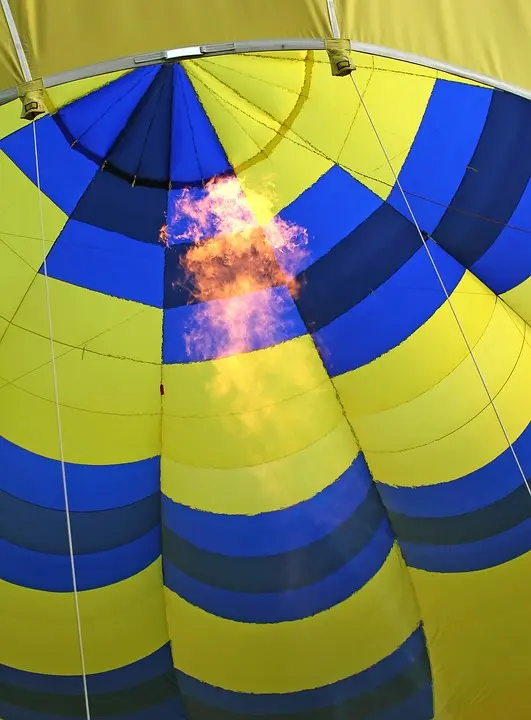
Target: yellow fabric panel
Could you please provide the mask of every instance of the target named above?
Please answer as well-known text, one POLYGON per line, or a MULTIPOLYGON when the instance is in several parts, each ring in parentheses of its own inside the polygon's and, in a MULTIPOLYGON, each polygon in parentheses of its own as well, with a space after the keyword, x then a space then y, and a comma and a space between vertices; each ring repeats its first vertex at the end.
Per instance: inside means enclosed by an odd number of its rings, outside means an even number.
MULTIPOLYGON (((158 455, 160 449, 160 345, 162 311, 84 289, 49 278, 65 452, 67 461, 93 464, 128 462, 158 455)), ((59 458, 46 308, 44 277, 37 274, 0 346, 0 432, 12 442, 48 457, 59 458)))
POLYGON ((246 514, 250 515, 278 510, 294 505, 312 497, 335 481, 350 465, 357 455, 358 449, 349 425, 343 420, 327 435, 296 453, 262 465, 230 469, 214 469, 182 465, 166 457, 162 456, 162 492, 176 502, 205 511, 227 514, 246 514))
MULTIPOLYGON (((323 52, 300 52, 300 63, 291 58, 251 55, 225 57, 221 60, 187 61, 186 69, 239 177, 250 190, 263 188, 264 181, 272 186, 271 214, 277 212, 291 202, 334 163, 339 163, 381 197, 386 198, 393 187, 394 177, 386 162, 355 88, 349 80, 332 77, 327 54, 323 52), (305 169, 294 174, 292 167, 305 169)), ((382 61, 381 66, 357 69, 355 79, 392 160, 394 171, 399 173, 416 134, 432 90, 436 74, 425 75, 415 66, 407 66, 403 72, 392 72, 382 61), (399 115, 392 110, 398 106, 402 109, 399 115)))
MULTIPOLYGON (((0 139, 1 139, 22 128, 27 124, 26 120, 20 118, 22 106, 20 100, 17 99, 0 106, 0 139)), ((3 154, 2 150, 0 154, 3 154)))
MULTIPOLYGON (((150 654, 168 641, 162 586, 161 562, 158 560, 138 574, 121 582, 101 588, 79 592, 80 615, 83 634, 85 664, 89 674, 115 669, 136 661, 150 654)), ((81 671, 74 600, 72 593, 54 593, 25 588, 0 580, 1 611, 0 616, 0 663, 29 672, 63 675, 79 675, 81 671)))
POLYGON ((525 720, 529 717, 529 666, 531 662, 528 597, 531 568, 531 552, 520 557, 492 568, 474 572, 452 573, 432 573, 413 569, 409 571, 419 604, 424 624, 435 681, 434 685, 436 718, 446 708, 449 718, 468 720, 500 720, 506 718, 525 720), (525 706, 527 713, 523 713, 521 693, 525 687, 525 706))
POLYGON ((266 348, 209 361, 167 365, 162 369, 165 391, 165 415, 183 418, 211 417, 237 413, 246 413, 287 401, 301 394, 318 388, 330 382, 310 336, 306 335, 266 348))
MULTIPOLYGON (((375 478, 388 484, 417 486, 428 483, 449 481, 482 467, 506 449, 507 443, 473 362, 468 353, 454 317, 445 332, 429 337, 429 325, 437 326, 445 311, 444 305, 431 320, 398 348, 359 371, 354 371, 334 381, 341 400, 375 478), (390 396, 387 406, 372 410, 367 407, 368 395, 362 411, 357 405, 356 389, 368 386, 390 396), (411 368, 422 368, 425 363, 431 366, 432 382, 419 392, 419 382, 411 368), (430 341, 408 366, 404 361, 406 356, 422 339, 430 341), (392 404, 393 390, 400 385, 403 395, 401 401, 392 404), (463 358, 456 366, 453 338, 463 358), (444 362, 437 362, 442 355, 444 362), (399 361, 393 364, 393 356, 399 361)), ((513 311, 492 296, 495 303, 493 314, 487 321, 479 315, 475 336, 467 335, 485 380, 511 438, 516 439, 531 420, 531 347, 525 341, 525 324, 513 311)), ((469 294, 470 307, 477 307, 477 299, 486 296, 469 294)), ((464 294, 454 306, 462 320, 459 310, 464 294)), ((464 322, 465 331, 471 322, 464 322)))
MULTIPOLYGON (((338 159, 340 165, 349 171, 380 197, 386 199, 394 186, 394 174, 398 175, 414 141, 432 91, 435 79, 417 74, 400 74, 377 70, 359 69, 352 77, 363 97, 364 102, 392 164, 393 174, 386 159, 374 130, 363 107, 359 107, 357 114, 350 113, 350 131, 338 159)), ((356 106, 360 105, 358 93, 352 82, 347 79, 337 88, 338 95, 345 103, 346 94, 352 94, 356 106)))
POLYGON ((247 75, 248 56, 232 57, 232 69, 245 68, 244 72, 230 72, 225 63, 220 69, 217 64, 203 60, 186 63, 186 71, 203 106, 245 190, 260 195, 267 189, 269 196, 269 207, 253 208, 260 222, 266 222, 281 209, 289 204, 332 166, 333 161, 315 150, 311 144, 297 134, 294 128, 297 119, 305 109, 314 71, 314 53, 307 53, 304 64, 284 59, 285 73, 292 78, 290 85, 300 84, 297 93, 275 85, 278 68, 275 62, 271 69, 267 59, 262 58, 258 67, 263 76, 264 83, 270 85, 268 93, 256 95, 256 79, 247 75), (262 108, 253 103, 248 97, 261 102, 262 108))
POLYGON ((504 293, 501 298, 526 321, 526 323, 531 324, 531 276, 529 278, 514 288, 504 293))
MULTIPOLYGON (((118 415, 93 413, 61 404, 62 431, 65 459, 69 462, 85 464, 109 464, 136 461, 157 455, 160 447, 160 416, 148 415, 118 415)), ((56 459, 60 458, 57 433, 55 403, 32 394, 11 383, 0 390, 0 434, 10 441, 35 453, 56 459)), ((59 385, 59 395, 61 398, 61 385, 59 385)))
POLYGON ((226 468, 252 466, 271 462, 300 451, 331 432, 342 420, 341 410, 331 383, 327 382, 318 387, 273 405, 242 413, 232 413, 230 402, 227 402, 225 414, 216 416, 179 417, 176 413, 179 406, 179 394, 172 397, 165 394, 163 405, 163 431, 162 442, 164 455, 182 464, 199 467, 226 468))
MULTIPOLYGON (((424 324, 402 343, 369 364, 333 379, 340 394, 343 405, 351 416, 370 415, 410 402, 434 386, 453 371, 466 358, 468 351, 449 304, 445 302, 424 324)), ((451 295, 451 300, 470 345, 474 347, 488 327, 497 304, 496 298, 472 273, 466 272, 451 295)))
MULTIPOLYGON (((467 356, 461 364, 432 388, 410 402, 376 414, 356 417, 356 427, 359 439, 367 452, 396 452, 430 444, 452 433, 458 428, 463 427, 482 412, 490 403, 471 356, 467 356)), ((491 320, 483 335, 473 349, 474 355, 493 398, 501 392, 517 364, 522 361, 524 323, 520 320, 514 321, 508 315, 506 310, 501 304, 497 304, 491 320)))
MULTIPOLYGON (((39 196, 37 188, 4 153, 0 152, 0 315, 6 319, 11 319, 32 282, 43 261, 43 254, 39 208, 39 196)), ((62 229, 67 219, 62 211, 43 195, 42 204, 45 233, 45 245, 48 252, 62 229)))
POLYGON ((531 44, 529 40, 531 29, 531 4, 526 0, 449 0, 428 3, 423 0, 335 0, 341 34, 356 41, 399 50, 430 58, 507 82, 531 91, 531 44))
POLYGON ((345 601, 314 616, 300 620, 275 624, 240 623, 217 617, 189 604, 170 590, 166 589, 167 612, 175 666, 189 675, 216 686, 232 690, 255 693, 282 693, 323 686, 362 671, 396 650, 413 631, 418 623, 417 611, 410 583, 399 552, 395 546, 379 572, 357 592, 345 601), (223 648, 222 662, 218 653, 212 652, 212 648, 223 648))
POLYGON ((0 89, 13 87, 24 80, 23 72, 19 63, 15 47, 12 40, 11 35, 4 12, 0 9, 0 89))
MULTIPOLYGON (((77 348, 56 344, 55 351, 57 372, 60 379, 60 397, 62 405, 80 409, 92 413, 117 416, 160 415, 160 366, 112 357, 77 348)), ((54 391, 50 366, 50 348, 49 339, 13 326, 6 333, 0 345, 0 376, 32 395, 41 397, 50 401, 54 401, 54 391)), ((2 385, 0 381, 0 398, 2 385)))
MULTIPOLYGON (((49 277, 50 300, 53 316, 54 341, 116 357, 123 357, 143 362, 160 364, 162 310, 93 291, 49 277)), ((43 336, 48 336, 48 325, 45 298, 44 276, 37 275, 16 316, 16 325, 43 336)))
POLYGON ((351 54, 356 68, 365 68, 398 74, 413 75, 417 75, 435 79, 443 79, 448 81, 467 84, 485 88, 485 85, 476 81, 450 73, 414 63, 383 56, 355 51, 351 54))
POLYGON ((146 4, 144 0, 114 0, 111 4, 106 0, 70 0, 66 3, 55 0, 27 0, 23 3, 11 3, 15 19, 24 43, 31 68, 36 76, 48 75, 114 58, 177 47, 207 43, 281 37, 323 37, 329 34, 329 23, 326 4, 320 0, 270 0, 265 7, 262 0, 211 0, 200 4, 186 0, 159 0, 146 4))
POLYGON ((255 466, 276 461, 303 450, 331 432, 343 419, 334 390, 308 335, 272 347, 227 358, 199 363, 178 364, 162 367, 164 384, 162 450, 164 456, 180 464, 201 468, 239 468, 255 466))

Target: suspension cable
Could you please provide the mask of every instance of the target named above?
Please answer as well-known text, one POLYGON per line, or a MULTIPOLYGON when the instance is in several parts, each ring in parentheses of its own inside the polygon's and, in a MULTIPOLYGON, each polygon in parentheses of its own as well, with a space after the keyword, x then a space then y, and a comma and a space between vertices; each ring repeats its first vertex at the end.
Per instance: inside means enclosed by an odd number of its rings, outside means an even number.
POLYGON ((32 122, 33 131, 34 151, 40 227, 42 248, 43 271, 44 277, 49 338, 55 408, 64 501, 65 505, 66 524, 76 617, 78 641, 86 716, 86 720, 91 720, 91 716, 81 620, 77 578, 68 493, 61 418, 55 350, 53 336, 53 328, 47 259, 44 218, 41 185, 39 155, 36 122, 32 122))
POLYGON ((361 92, 355 78, 355 73, 351 73, 350 76, 358 97, 383 153, 398 188, 427 254, 444 294, 449 307, 455 320, 485 391, 504 435, 505 439, 529 494, 531 497, 531 486, 527 478, 499 411, 482 372, 455 308, 453 302, 438 268, 425 236, 421 229, 413 210, 393 165, 361 92))

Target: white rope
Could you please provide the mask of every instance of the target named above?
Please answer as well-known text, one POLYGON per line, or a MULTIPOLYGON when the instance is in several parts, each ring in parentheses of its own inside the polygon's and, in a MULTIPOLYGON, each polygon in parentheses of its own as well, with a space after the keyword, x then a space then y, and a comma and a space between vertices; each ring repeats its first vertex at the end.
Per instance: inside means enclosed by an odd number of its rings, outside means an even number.
POLYGON ((332 33, 333 38, 338 39, 340 38, 340 32, 335 5, 335 0, 327 0, 327 6, 330 24, 331 25, 332 33))
POLYGON ((41 192, 40 171, 36 124, 33 122, 34 149, 40 225, 43 259, 43 265, 50 346, 51 362, 59 448, 67 531, 73 589, 77 626, 78 639, 86 714, 87 720, 91 720, 89 696, 84 651, 82 627, 81 623, 77 580, 68 494, 61 419, 55 351, 53 337, 53 328, 47 262, 42 196, 41 192))
POLYGON ((531 487, 513 445, 484 377, 454 306, 452 300, 422 231, 396 172, 393 167, 389 156, 358 86, 353 72, 351 78, 361 103, 391 171, 397 186, 407 207, 420 238, 435 272, 449 306, 461 333, 471 358, 487 395, 489 402, 493 409, 522 478, 529 494, 531 497, 531 487))
POLYGON ((2 7, 10 33, 25 81, 28 82, 32 80, 31 72, 18 30, 8 0, 0 0, 2 7))

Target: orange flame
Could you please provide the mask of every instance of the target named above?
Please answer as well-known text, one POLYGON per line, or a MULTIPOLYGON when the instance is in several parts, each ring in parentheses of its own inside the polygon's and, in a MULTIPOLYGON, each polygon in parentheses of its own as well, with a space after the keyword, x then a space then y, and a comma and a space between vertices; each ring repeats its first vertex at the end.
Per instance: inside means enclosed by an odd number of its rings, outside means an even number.
MULTIPOLYGON (((292 300, 279 293, 268 292, 268 288, 288 285, 293 298, 298 293, 298 285, 294 274, 306 249, 307 235, 304 229, 275 217, 263 227, 259 225, 249 205, 264 210, 269 203, 266 196, 246 198, 237 179, 216 179, 206 185, 204 197, 198 199, 186 190, 176 203, 173 220, 186 219, 186 232, 178 238, 192 243, 181 262, 193 301, 201 303, 194 315, 193 325, 187 329, 186 342, 188 354, 204 358, 230 356, 252 350, 256 343, 262 347, 271 345, 278 336, 278 325, 282 320, 282 305, 292 300)), ((171 225, 161 228, 161 241, 168 245, 171 240, 171 225)))

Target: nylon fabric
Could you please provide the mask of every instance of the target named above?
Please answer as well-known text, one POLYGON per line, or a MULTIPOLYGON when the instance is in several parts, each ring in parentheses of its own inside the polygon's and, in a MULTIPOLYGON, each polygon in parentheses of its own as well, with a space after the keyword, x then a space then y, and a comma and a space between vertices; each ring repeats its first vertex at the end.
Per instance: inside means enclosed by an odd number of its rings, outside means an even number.
MULTIPOLYGON (((202 59, 135 69, 49 91, 49 114, 36 121, 47 266, 71 527, 92 716, 136 720, 330 720, 341 715, 358 720, 497 720, 505 706, 517 720, 529 717, 526 687, 530 657, 524 585, 531 546, 531 500, 453 313, 457 315, 527 477, 531 471, 529 308, 530 169, 527 136, 528 102, 476 83, 402 62, 355 54, 359 86, 423 233, 420 238, 355 93, 331 73, 324 50, 202 59), (423 239, 448 293, 441 287, 423 239)), ((83 717, 85 712, 55 412, 32 127, 22 125, 12 103, 0 108, 0 714, 6 720, 47 720, 83 717)), ((41 24, 41 7, 27 5, 44 42, 53 13, 41 24)), ((324 2, 310 19, 327 18, 324 2)))
MULTIPOLYGON (((11 2, 11 10, 34 77, 46 76, 121 57, 172 48, 209 43, 288 38, 330 38, 331 31, 326 2, 319 0, 294 0, 287 6, 278 1, 265 12, 257 0, 250 4, 241 0, 210 0, 208 10, 180 1, 158 0, 156 13, 137 0, 134 5, 122 1, 110 8, 102 0, 88 5, 81 0, 69 5, 68 11, 49 0, 27 0, 23 4, 11 2), (100 39, 101 18, 111 30, 105 43, 100 39), (66 21, 69 33, 57 42, 66 21), (164 24, 158 21, 159 16, 165 18, 164 24)), ((405 7, 402 2, 375 2, 336 0, 335 5, 342 37, 431 59, 506 82, 529 91, 531 87, 528 34, 531 26, 531 12, 525 0, 489 0, 488 7, 480 0, 470 0, 464 5, 456 0, 428 8, 417 0, 409 0, 405 7)), ((1 26, 3 55, 0 70, 0 89, 15 87, 23 78, 5 18, 2 14, 1 26)))

